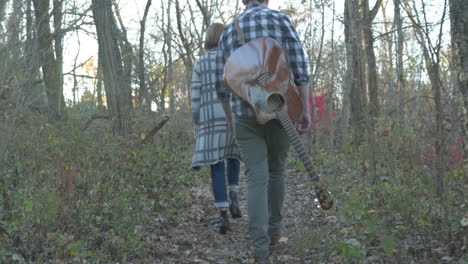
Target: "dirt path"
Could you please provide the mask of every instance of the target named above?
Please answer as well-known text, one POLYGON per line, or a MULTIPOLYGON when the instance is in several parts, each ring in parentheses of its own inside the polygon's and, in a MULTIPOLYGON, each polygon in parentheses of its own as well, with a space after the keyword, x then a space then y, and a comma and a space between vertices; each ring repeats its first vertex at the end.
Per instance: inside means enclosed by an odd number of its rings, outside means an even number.
MULTIPOLYGON (((155 247, 151 251, 152 259, 147 260, 156 263, 215 263, 219 264, 228 263, 251 263, 252 259, 248 234, 248 228, 244 176, 241 176, 240 203, 243 217, 239 219, 231 219, 231 231, 224 235, 219 234, 217 230, 218 212, 212 205, 212 199, 209 182, 193 190, 194 197, 193 204, 187 210, 185 215, 172 219, 166 219, 154 218, 152 237, 155 247)), ((284 218, 283 235, 278 246, 272 250, 271 258, 274 263, 316 263, 321 258, 318 252, 308 252, 299 256, 294 238, 306 230, 312 230, 318 228, 320 222, 324 221, 319 212, 311 203, 310 190, 303 184, 304 178, 291 172, 287 182, 287 193, 283 213, 284 218)), ((329 259, 326 263, 333 263, 329 259)))

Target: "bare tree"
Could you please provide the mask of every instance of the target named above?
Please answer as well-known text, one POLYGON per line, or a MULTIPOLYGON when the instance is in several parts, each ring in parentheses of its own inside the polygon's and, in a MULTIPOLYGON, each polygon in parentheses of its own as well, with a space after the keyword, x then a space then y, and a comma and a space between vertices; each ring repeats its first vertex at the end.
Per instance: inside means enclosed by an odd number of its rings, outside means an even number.
POLYGON ((162 56, 155 59, 150 63, 158 65, 157 69, 149 75, 150 80, 148 84, 148 92, 156 103, 157 111, 163 114, 166 110, 166 96, 170 87, 173 82, 172 78, 174 61, 172 59, 173 38, 172 37, 174 33, 172 30, 172 21, 169 15, 171 13, 173 0, 160 0, 160 8, 161 12, 156 14, 158 16, 156 20, 160 23, 157 25, 158 35, 150 35, 154 40, 157 45, 162 45, 160 53, 158 53, 162 56))
MULTIPOLYGON (((183 11, 180 7, 179 0, 175 0, 176 16, 176 20, 178 33, 181 44, 181 56, 185 66, 186 76, 186 84, 190 78, 192 73, 194 57, 193 56, 193 46, 191 40, 189 38, 190 34, 185 30, 182 19, 182 15, 183 11)), ((189 89, 187 84, 187 87, 184 91, 188 95, 189 93, 189 89)))
POLYGON ((439 31, 434 45, 430 35, 431 31, 427 20, 426 7, 425 2, 421 1, 421 8, 420 13, 414 13, 413 10, 418 10, 414 1, 405 0, 403 3, 406 12, 414 27, 416 39, 422 49, 425 61, 425 65, 431 85, 435 106, 435 146, 435 165, 436 169, 435 180, 436 192, 441 199, 444 197, 444 180, 445 164, 443 156, 443 146, 442 142, 445 137, 442 122, 443 109, 441 92, 443 85, 440 72, 443 26, 445 18, 447 5, 447 1, 444 1, 444 8, 440 22, 439 31))

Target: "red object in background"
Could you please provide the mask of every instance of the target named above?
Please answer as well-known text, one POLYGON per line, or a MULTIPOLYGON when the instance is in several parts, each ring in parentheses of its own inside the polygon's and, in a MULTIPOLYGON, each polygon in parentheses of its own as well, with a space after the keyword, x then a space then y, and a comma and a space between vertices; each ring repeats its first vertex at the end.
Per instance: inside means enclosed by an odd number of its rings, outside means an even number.
MULTIPOLYGON (((309 96, 309 107, 311 119, 311 127, 309 131, 313 134, 316 132, 318 134, 322 132, 329 132, 332 124, 332 117, 334 117, 337 115, 334 113, 329 113, 326 108, 327 99, 328 93, 326 93, 320 96, 315 96, 311 94, 309 96)), ((296 92, 299 92, 296 85, 294 88, 296 92)))
POLYGON ((311 120, 311 134, 317 132, 317 134, 323 132, 329 132, 330 127, 332 124, 331 119, 337 115, 334 113, 329 113, 326 109, 326 105, 327 101, 326 100, 328 93, 324 94, 320 96, 309 95, 309 101, 311 120))
MULTIPOLYGON (((462 141, 462 136, 455 136, 457 137, 450 138, 446 141, 443 141, 441 145, 444 149, 443 154, 451 166, 456 167, 463 165, 464 151, 462 141)), ((424 158, 426 166, 433 167, 434 163, 435 147, 435 143, 429 145, 423 150, 425 151, 424 158)))
POLYGON ((388 135, 389 137, 389 130, 384 130, 381 132, 381 136, 387 137, 388 135))

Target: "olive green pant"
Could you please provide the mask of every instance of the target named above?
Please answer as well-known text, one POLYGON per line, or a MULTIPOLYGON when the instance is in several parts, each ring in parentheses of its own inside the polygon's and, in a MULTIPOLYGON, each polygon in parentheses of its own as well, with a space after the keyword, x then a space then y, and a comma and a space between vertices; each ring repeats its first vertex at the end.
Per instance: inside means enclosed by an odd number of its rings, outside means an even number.
POLYGON ((278 120, 273 120, 263 125, 257 123, 255 118, 241 117, 236 116, 233 121, 233 126, 236 140, 246 169, 247 185, 247 201, 248 209, 249 231, 253 244, 254 255, 258 257, 264 257, 269 255, 270 235, 278 234, 281 230, 282 215, 281 213, 285 192, 286 159, 290 144, 288 137, 278 120))

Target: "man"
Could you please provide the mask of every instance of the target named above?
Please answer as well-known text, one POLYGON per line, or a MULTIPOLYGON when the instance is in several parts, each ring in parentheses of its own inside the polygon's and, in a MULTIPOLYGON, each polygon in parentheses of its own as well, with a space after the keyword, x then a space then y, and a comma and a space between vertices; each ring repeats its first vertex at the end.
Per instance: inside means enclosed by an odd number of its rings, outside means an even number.
MULTIPOLYGON (((269 247, 277 243, 281 236, 282 220, 281 212, 285 189, 284 179, 286 172, 286 158, 290 144, 286 133, 277 119, 270 121, 263 125, 257 123, 252 109, 238 97, 229 93, 223 81, 223 66, 227 58, 242 44, 233 21, 231 22, 224 31, 219 43, 217 61, 219 65, 217 75, 217 91, 230 126, 231 131, 234 135, 245 163, 247 178, 247 194, 249 225, 249 231, 253 245, 253 254, 256 263, 268 263, 269 247)), ((262 37, 271 37, 280 42, 288 55, 290 69, 293 74, 294 82, 298 86, 300 95, 304 104, 304 112, 296 123, 296 128, 300 134, 306 131, 310 128, 309 99, 309 81, 310 77, 307 60, 297 33, 289 18, 284 13, 268 9, 269 0, 242 0, 247 9, 237 17, 240 31, 246 43, 252 40, 262 37)))

